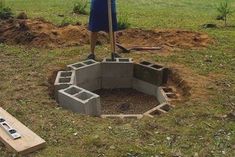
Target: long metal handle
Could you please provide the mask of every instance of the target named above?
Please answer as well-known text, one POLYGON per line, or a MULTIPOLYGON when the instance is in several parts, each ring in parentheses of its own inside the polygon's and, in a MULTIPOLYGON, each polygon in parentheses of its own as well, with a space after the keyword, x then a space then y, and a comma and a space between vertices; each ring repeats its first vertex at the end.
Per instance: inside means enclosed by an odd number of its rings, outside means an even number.
POLYGON ((112 13, 112 0, 107 0, 108 2, 108 13, 109 27, 109 31, 110 39, 111 49, 112 53, 111 51, 111 56, 112 60, 114 60, 113 56, 114 57, 113 53, 115 53, 115 39, 113 29, 113 22, 112 18, 113 20, 112 13))

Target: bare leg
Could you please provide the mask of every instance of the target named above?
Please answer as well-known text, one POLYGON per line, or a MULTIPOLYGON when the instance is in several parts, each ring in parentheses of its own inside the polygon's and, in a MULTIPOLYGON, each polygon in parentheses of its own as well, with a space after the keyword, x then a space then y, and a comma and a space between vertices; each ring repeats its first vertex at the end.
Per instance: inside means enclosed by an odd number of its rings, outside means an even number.
POLYGON ((98 32, 91 32, 90 35, 90 43, 91 53, 94 54, 95 54, 95 49, 97 41, 98 35, 97 37, 98 32))

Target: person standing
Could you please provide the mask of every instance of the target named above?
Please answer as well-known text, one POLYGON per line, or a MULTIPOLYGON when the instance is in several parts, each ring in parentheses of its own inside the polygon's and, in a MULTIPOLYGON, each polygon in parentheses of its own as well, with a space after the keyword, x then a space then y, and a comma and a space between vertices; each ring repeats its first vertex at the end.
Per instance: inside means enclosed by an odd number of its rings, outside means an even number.
MULTIPOLYGON (((98 36, 97 36, 99 31, 102 31, 109 32, 108 7, 108 0, 91 0, 91 8, 90 12, 89 25, 88 29, 90 32, 90 53, 87 58, 88 59, 96 59, 95 50, 96 45, 98 36)), ((115 37, 115 31, 117 31, 118 30, 117 25, 117 21, 116 4, 116 0, 111 0, 112 10, 112 14, 113 32, 115 37)), ((116 55, 118 56, 117 53, 116 55)))

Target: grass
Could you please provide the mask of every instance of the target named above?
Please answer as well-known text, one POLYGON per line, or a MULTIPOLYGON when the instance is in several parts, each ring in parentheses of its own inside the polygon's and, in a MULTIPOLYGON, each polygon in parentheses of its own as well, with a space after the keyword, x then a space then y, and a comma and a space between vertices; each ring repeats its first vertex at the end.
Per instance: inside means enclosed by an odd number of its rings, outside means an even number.
MULTIPOLYGON (((224 24, 215 20, 217 14, 216 9, 221 0, 176 0, 118 0, 118 12, 127 14, 132 27, 151 28, 179 28, 206 32, 215 39, 216 43, 205 49, 195 50, 182 50, 166 57, 153 54, 126 54, 125 57, 144 58, 172 66, 183 66, 182 73, 189 81, 196 80, 190 84, 195 90, 200 87, 205 93, 190 99, 186 102, 176 105, 177 107, 169 113, 154 119, 144 119, 139 121, 131 120, 124 121, 118 120, 107 120, 77 115, 57 107, 55 102, 48 94, 48 79, 53 71, 58 70, 69 64, 83 59, 89 50, 89 46, 50 50, 42 49, 31 49, 19 46, 0 45, 0 92, 0 102, 3 108, 8 111, 47 141, 47 148, 31 155, 37 157, 52 156, 121 156, 125 157, 136 156, 140 157, 159 156, 172 156, 178 154, 185 156, 235 156, 235 129, 234 120, 222 117, 235 109, 235 92, 235 27, 215 29, 200 29, 202 24, 209 23, 224 24), (211 62, 204 62, 208 56, 211 62)), ((64 18, 68 18, 75 22, 87 23, 88 16, 75 16, 71 13, 75 0, 66 1, 56 0, 7 0, 6 5, 12 8, 15 14, 24 11, 32 18, 43 17, 47 20, 59 25, 64 18), (57 15, 62 14, 66 17, 61 17, 57 15)), ((107 46, 102 46, 97 49, 100 59, 108 55, 107 46)), ((0 156, 13 156, 6 152, 4 147, 0 147, 0 156)), ((230 25, 235 25, 235 16, 228 21, 230 25)), ((235 3, 231 0, 234 9, 235 3)))

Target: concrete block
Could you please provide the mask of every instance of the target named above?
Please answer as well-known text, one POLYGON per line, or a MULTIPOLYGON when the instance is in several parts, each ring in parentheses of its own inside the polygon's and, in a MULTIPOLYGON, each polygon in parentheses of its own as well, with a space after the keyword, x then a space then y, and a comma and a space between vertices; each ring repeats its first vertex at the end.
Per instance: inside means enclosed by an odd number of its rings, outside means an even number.
POLYGON ((167 102, 166 102, 164 103, 163 103, 158 106, 157 105, 158 110, 164 113, 165 112, 169 112, 171 110, 172 106, 167 102))
POLYGON ((101 62, 102 70, 102 77, 119 77, 117 78, 124 77, 132 77, 133 75, 133 63, 132 59, 122 58, 118 58, 114 60, 116 61, 112 61, 111 59, 104 59, 102 63, 101 62))
MULTIPOLYGON (((91 82, 94 81, 94 82, 98 81, 96 80, 101 78, 101 63, 93 60, 85 60, 87 61, 80 62, 66 66, 69 68, 75 70, 76 79, 76 83, 77 85, 86 84, 87 82, 91 82)), ((101 83, 99 87, 100 89, 101 87, 101 83)))
POLYGON ((169 99, 168 98, 166 94, 163 89, 163 87, 158 87, 157 90, 157 96, 158 100, 161 104, 167 102, 168 102, 169 99))
POLYGON ((139 119, 143 118, 143 115, 141 114, 118 114, 120 115, 116 114, 117 115, 113 114, 111 115, 101 115, 101 118, 109 118, 116 119, 114 118, 127 119, 139 119))
POLYGON ((157 116, 163 113, 164 111, 159 110, 159 108, 158 107, 154 107, 154 108, 144 113, 144 116, 147 116, 153 118, 155 116, 157 116))
POLYGON ((78 86, 92 92, 97 90, 101 89, 101 78, 95 78, 97 79, 87 80, 87 81, 83 83, 79 83, 78 86))
POLYGON ((132 88, 132 79, 133 81, 132 77, 103 77, 102 80, 102 88, 105 89, 117 89, 128 88, 132 88))
POLYGON ((100 96, 97 95, 82 88, 73 85, 65 89, 60 90, 59 93, 59 103, 63 108, 68 109, 72 111, 77 113, 90 115, 95 116, 100 116, 101 112, 100 96))
POLYGON ((75 71, 59 71, 57 74, 56 81, 55 79, 54 86, 54 93, 56 101, 58 102, 58 91, 62 89, 68 88, 70 86, 75 84, 75 71))
POLYGON ((132 59, 126 58, 118 58, 114 60, 114 61, 110 59, 103 59, 105 60, 101 63, 102 87, 102 88, 106 89, 123 88, 131 88, 132 86, 133 68, 133 63, 132 59))
POLYGON ((143 93, 157 97, 157 92, 158 88, 157 86, 141 80, 134 78, 133 79, 132 88, 143 93))
POLYGON ((167 82, 168 76, 168 70, 162 66, 157 64, 153 64, 149 62, 145 61, 142 61, 144 62, 134 64, 134 77, 138 79, 149 83, 152 84, 159 86, 167 82))

